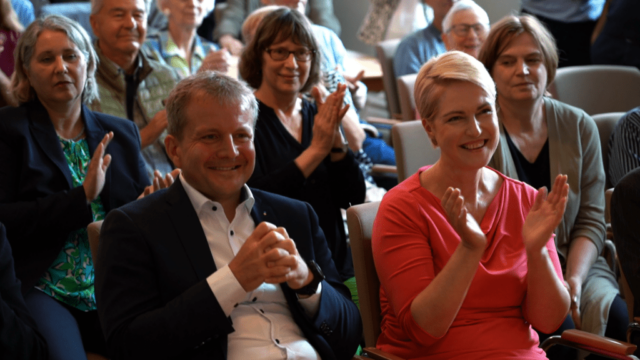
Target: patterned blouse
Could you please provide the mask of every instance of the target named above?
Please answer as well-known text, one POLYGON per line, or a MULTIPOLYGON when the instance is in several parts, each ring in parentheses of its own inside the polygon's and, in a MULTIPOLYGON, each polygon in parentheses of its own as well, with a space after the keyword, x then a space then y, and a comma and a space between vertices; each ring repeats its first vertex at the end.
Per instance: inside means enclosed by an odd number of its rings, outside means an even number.
MULTIPOLYGON (((70 233, 62 250, 49 268, 35 286, 39 289, 57 300, 83 311, 97 310, 94 291, 94 268, 86 228, 80 228, 70 233)), ((91 158, 86 138, 76 141, 59 138, 65 157, 71 173, 74 187, 82 186, 91 158)), ((90 203, 94 221, 104 220, 105 212, 101 199, 98 197, 90 203)))
POLYGON ((197 35, 195 37, 192 49, 191 64, 188 63, 170 35, 168 29, 167 29, 148 35, 145 44, 145 49, 151 58, 174 68, 177 70, 181 78, 185 78, 192 74, 196 73, 201 66, 207 54, 211 51, 215 51, 219 50, 219 46, 197 35))

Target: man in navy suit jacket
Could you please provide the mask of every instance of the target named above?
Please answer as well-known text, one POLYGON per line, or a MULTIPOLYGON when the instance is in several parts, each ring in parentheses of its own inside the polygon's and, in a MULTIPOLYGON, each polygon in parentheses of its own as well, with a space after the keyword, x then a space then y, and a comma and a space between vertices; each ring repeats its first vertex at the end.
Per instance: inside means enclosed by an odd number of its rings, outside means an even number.
POLYGON ((349 291, 341 282, 314 212, 308 204, 250 188, 245 185, 253 171, 255 160, 253 138, 257 104, 251 90, 239 82, 224 75, 208 72, 187 78, 176 87, 168 99, 169 135, 165 141, 167 152, 176 166, 182 169, 181 177, 169 189, 160 191, 111 212, 103 225, 96 272, 96 293, 99 312, 109 351, 114 359, 246 359, 250 358, 351 359, 363 334, 358 308, 351 302, 349 291))

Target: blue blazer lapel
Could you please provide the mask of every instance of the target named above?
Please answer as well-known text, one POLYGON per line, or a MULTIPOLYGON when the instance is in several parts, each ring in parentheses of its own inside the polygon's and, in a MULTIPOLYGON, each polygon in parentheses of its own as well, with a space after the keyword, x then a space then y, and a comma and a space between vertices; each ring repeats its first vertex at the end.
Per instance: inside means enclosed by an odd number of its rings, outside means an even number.
POLYGON ((61 172, 67 181, 68 189, 72 189, 73 185, 70 171, 66 162, 62 148, 53 125, 47 112, 40 102, 36 101, 28 103, 29 107, 27 109, 30 129, 34 139, 43 152, 55 165, 61 172))
POLYGON ((199 280, 204 280, 211 274, 217 270, 205 235, 196 212, 191 202, 180 181, 176 180, 172 186, 167 191, 167 201, 170 205, 168 212, 169 217, 172 221, 183 247, 185 252, 189 258, 193 269, 197 275, 199 280))
MULTIPOLYGON (((94 114, 84 105, 82 105, 81 116, 84 121, 86 138, 87 143, 91 157, 92 157, 97 147, 100 143, 107 132, 97 120, 94 114)), ((108 211, 115 207, 112 202, 111 190, 111 165, 105 175, 105 181, 103 189, 100 195, 100 199, 108 211)), ((104 154, 108 153, 108 146, 104 154)))

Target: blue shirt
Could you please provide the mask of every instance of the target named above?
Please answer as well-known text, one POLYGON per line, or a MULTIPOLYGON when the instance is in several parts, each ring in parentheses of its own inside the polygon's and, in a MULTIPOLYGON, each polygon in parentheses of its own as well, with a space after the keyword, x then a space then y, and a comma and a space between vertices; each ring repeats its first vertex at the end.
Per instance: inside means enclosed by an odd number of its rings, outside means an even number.
POLYGON ((597 20, 601 14, 606 0, 521 0, 522 9, 532 14, 539 15, 557 21, 566 23, 592 21, 597 20))
POLYGON ((436 28, 433 23, 424 29, 419 30, 405 37, 400 43, 396 51, 394 58, 394 72, 396 78, 405 75, 418 73, 422 65, 432 58, 446 52, 446 48, 441 36, 441 31, 436 28))
POLYGON ((25 0, 11 0, 12 7, 15 11, 19 21, 25 28, 35 20, 34 8, 32 2, 25 0))
POLYGON ((195 36, 194 43, 192 48, 191 63, 189 64, 180 51, 178 47, 171 37, 168 30, 166 29, 147 36, 145 46, 150 57, 177 70, 182 79, 198 71, 207 55, 211 51, 215 51, 219 50, 219 46, 197 35, 195 36))

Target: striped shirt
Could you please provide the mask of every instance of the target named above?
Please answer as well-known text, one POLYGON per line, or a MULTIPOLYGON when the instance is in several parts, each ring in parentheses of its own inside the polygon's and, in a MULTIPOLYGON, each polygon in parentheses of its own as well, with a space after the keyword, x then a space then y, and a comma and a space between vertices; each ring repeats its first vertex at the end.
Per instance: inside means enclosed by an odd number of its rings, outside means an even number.
POLYGON ((640 107, 637 107, 624 115, 618 122, 611 136, 609 144, 609 167, 608 171, 611 184, 614 186, 630 171, 640 166, 640 107))

